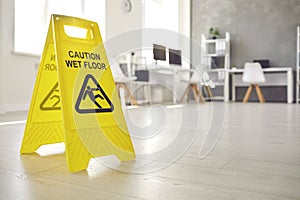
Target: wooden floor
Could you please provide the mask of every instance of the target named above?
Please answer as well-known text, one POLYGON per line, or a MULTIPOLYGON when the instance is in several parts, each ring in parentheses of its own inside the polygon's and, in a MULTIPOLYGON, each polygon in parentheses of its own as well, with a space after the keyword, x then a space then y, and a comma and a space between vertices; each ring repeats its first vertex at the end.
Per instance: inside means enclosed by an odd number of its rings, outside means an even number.
POLYGON ((205 200, 232 199, 242 200, 267 199, 285 200, 294 199, 300 199, 300 105, 293 104, 253 103, 207 103, 198 105, 190 104, 179 107, 153 106, 126 110, 126 116, 137 155, 137 160, 120 164, 112 157, 91 160, 88 170, 73 174, 67 170, 63 144, 49 145, 39 149, 39 154, 25 155, 18 155, 25 125, 21 120, 25 120, 27 113, 11 113, 0 116, 0 199, 19 200, 64 199, 106 199, 110 200, 155 199, 201 199, 205 200), (16 124, 6 124, 1 122, 20 121, 16 124), (205 157, 201 159, 206 153, 210 153, 205 157))

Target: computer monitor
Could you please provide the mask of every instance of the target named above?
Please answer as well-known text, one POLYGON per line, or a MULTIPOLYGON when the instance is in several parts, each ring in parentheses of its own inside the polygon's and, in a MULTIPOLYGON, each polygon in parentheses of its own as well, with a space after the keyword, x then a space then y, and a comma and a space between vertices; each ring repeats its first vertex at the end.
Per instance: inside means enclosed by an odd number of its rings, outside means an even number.
POLYGON ((253 62, 257 62, 261 64, 262 68, 266 68, 270 67, 270 64, 268 59, 257 59, 253 60, 253 62))
POLYGON ((165 46, 156 44, 153 44, 153 56, 154 60, 157 60, 155 61, 160 60, 165 61, 166 59, 166 50, 165 46))
POLYGON ((180 50, 170 49, 169 50, 169 64, 181 65, 182 63, 181 56, 181 52, 180 50))

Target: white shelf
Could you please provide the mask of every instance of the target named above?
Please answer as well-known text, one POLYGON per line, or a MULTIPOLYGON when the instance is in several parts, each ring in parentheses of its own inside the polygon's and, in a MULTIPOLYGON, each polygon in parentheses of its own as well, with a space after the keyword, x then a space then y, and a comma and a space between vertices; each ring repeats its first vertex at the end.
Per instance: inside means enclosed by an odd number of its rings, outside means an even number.
MULTIPOLYGON (((221 100, 228 101, 229 99, 229 80, 230 58, 230 35, 227 31, 225 34, 225 38, 215 39, 211 39, 207 38, 204 34, 202 34, 201 39, 201 46, 202 50, 201 55, 201 64, 208 70, 207 73, 209 73, 212 80, 212 81, 216 87, 221 86, 219 87, 223 87, 223 96, 219 96, 219 94, 214 94, 218 96, 219 97, 213 97, 212 100, 221 100), (213 61, 213 58, 217 58, 216 57, 218 58, 215 64, 213 61), (215 66, 216 64, 217 68, 212 68, 212 66, 215 66), (223 61, 219 60, 223 58, 223 61), (218 64, 222 63, 222 66, 218 64), (220 73, 219 75, 215 73, 220 73), (220 61, 220 63, 217 62, 220 61)), ((212 92, 214 93, 213 89, 212 92)))
POLYGON ((224 72, 227 70, 223 68, 217 68, 209 70, 209 72, 224 72))
POLYGON ((213 84, 216 86, 224 86, 224 82, 214 82, 213 80, 213 84))
POLYGON ((209 57, 224 57, 225 56, 224 52, 223 54, 207 54, 204 56, 209 57))
POLYGON ((208 43, 215 43, 222 42, 226 42, 226 41, 225 37, 224 39, 207 39, 203 42, 208 43))

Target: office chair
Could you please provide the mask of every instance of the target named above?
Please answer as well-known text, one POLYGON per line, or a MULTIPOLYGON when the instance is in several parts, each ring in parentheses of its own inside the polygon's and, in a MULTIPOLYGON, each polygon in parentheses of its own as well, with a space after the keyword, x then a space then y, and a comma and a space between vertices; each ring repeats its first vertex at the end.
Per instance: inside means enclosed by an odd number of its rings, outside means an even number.
POLYGON ((258 84, 261 83, 265 82, 265 77, 260 63, 255 62, 257 63, 245 63, 244 67, 243 78, 243 82, 248 83, 250 84, 246 93, 243 100, 244 103, 248 101, 250 97, 253 87, 254 87, 258 96, 260 103, 264 103, 265 101, 264 97, 258 84))
POLYGON ((180 100, 181 104, 182 103, 185 96, 187 96, 187 102, 189 102, 189 94, 190 90, 192 90, 196 103, 198 103, 198 98, 203 104, 205 101, 205 100, 198 88, 198 83, 200 83, 202 82, 202 78, 199 73, 195 70, 193 70, 193 73, 190 79, 183 79, 182 81, 188 84, 187 87, 184 92, 180 100))
POLYGON ((130 100, 130 101, 133 105, 137 105, 137 103, 136 99, 135 99, 127 85, 128 84, 131 82, 135 81, 138 78, 135 76, 129 76, 131 77, 125 76, 120 67, 118 63, 111 65, 111 69, 112 73, 116 86, 120 98, 121 100, 120 92, 120 88, 123 88, 125 92, 126 96, 125 97, 125 101, 129 96, 130 100))

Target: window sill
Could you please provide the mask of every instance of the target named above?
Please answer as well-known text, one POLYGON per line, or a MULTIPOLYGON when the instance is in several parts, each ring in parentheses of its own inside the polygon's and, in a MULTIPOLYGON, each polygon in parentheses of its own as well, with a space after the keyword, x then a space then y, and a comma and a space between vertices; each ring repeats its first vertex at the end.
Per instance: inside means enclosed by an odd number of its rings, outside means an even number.
POLYGON ((10 52, 14 55, 22 56, 31 57, 37 58, 41 58, 41 55, 29 53, 14 51, 10 52))

